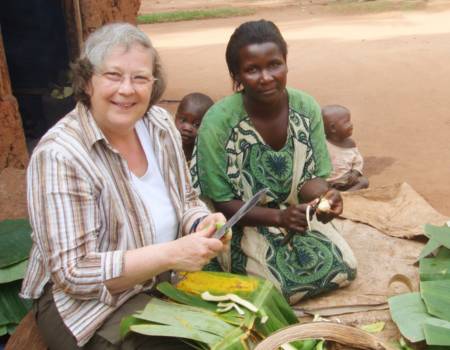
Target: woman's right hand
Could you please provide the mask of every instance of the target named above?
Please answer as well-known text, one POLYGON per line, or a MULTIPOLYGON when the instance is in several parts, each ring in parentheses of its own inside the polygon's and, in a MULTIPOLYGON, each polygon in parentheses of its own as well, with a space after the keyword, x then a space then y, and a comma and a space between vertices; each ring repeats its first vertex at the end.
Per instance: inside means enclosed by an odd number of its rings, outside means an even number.
POLYGON ((176 271, 199 271, 213 258, 217 256, 221 252, 226 250, 227 246, 220 240, 212 237, 216 229, 214 225, 211 225, 203 229, 173 241, 173 256, 172 269, 176 271))
POLYGON ((307 204, 297 204, 291 206, 284 210, 280 210, 279 219, 279 225, 285 229, 292 230, 300 232, 305 232, 307 228, 307 224, 306 213, 307 204))

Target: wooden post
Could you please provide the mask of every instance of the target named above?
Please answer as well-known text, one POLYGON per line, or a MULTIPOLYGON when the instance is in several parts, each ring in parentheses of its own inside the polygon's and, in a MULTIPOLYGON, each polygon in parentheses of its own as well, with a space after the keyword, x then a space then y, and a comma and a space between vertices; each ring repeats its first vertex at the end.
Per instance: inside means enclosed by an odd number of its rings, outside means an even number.
POLYGON ((83 29, 82 16, 80 4, 80 0, 73 0, 73 4, 75 20, 75 23, 77 34, 78 47, 80 54, 81 52, 84 40, 83 35, 83 29))

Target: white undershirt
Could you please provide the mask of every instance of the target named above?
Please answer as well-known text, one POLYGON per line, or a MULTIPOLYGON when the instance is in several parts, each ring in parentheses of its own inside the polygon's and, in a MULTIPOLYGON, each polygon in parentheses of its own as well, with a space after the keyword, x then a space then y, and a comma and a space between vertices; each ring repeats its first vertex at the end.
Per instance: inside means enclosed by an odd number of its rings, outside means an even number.
POLYGON ((143 201, 147 210, 150 214, 155 227, 155 232, 154 243, 161 243, 171 241, 176 238, 178 229, 178 222, 175 211, 155 157, 148 132, 142 120, 139 120, 136 124, 135 128, 141 144, 144 150, 147 159, 148 165, 147 171, 142 177, 138 177, 131 172, 132 176, 132 183, 143 201))

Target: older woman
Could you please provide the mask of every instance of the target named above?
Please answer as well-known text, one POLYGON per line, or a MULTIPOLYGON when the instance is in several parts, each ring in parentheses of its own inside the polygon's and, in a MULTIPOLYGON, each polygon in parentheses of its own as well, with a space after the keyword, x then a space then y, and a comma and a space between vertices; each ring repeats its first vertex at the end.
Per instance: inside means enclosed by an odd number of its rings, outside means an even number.
POLYGON ((223 242, 211 237, 216 223, 226 221, 222 214, 211 214, 192 190, 183 155, 180 137, 169 114, 155 105, 165 88, 160 59, 145 33, 130 24, 111 24, 97 30, 86 41, 83 53, 74 67, 74 90, 78 103, 75 109, 54 126, 42 139, 34 151, 28 170, 28 201, 34 241, 27 273, 23 283, 22 297, 36 299, 34 310, 38 325, 50 349, 75 349, 81 347, 88 349, 145 348, 157 349, 186 348, 171 340, 132 335, 123 342, 119 337, 119 323, 122 316, 143 307, 150 298, 145 292, 151 291, 158 277, 172 270, 192 271, 201 269, 209 260, 225 249, 223 242))
POLYGON ((342 200, 338 192, 330 188, 324 179, 330 172, 331 166, 325 143, 325 137, 320 108, 312 97, 301 91, 286 88, 287 72, 287 45, 277 27, 270 21, 261 20, 241 24, 231 36, 226 51, 226 60, 236 93, 223 99, 210 108, 203 120, 199 132, 191 169, 194 185, 199 187, 202 196, 210 200, 217 209, 231 217, 253 194, 266 187, 270 189, 265 202, 248 213, 233 230, 230 255, 222 256, 221 268, 237 273, 260 275, 270 280, 281 290, 291 303, 344 285, 354 278, 356 270, 356 262, 349 247, 336 231, 332 225, 314 221, 312 230, 307 230, 306 209, 307 203, 322 195, 331 203, 330 213, 317 213, 320 221, 327 222, 342 212, 342 200), (286 245, 286 236, 293 236, 292 240, 286 245))

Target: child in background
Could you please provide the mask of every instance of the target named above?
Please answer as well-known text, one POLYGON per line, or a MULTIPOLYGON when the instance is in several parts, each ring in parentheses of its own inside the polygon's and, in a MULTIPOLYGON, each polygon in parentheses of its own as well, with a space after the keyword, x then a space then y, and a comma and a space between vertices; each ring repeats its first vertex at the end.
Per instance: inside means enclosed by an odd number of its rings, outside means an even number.
POLYGON ((353 131, 350 112, 347 108, 339 105, 329 105, 322 108, 322 115, 323 117, 328 149, 333 167, 333 171, 327 180, 333 188, 343 191, 351 191, 366 188, 369 186, 368 178, 364 177, 362 172, 363 168, 363 158, 356 146, 355 141, 351 138, 353 131))
POLYGON ((183 150, 188 163, 191 159, 197 133, 199 127, 202 119, 207 110, 214 104, 213 100, 208 96, 204 94, 195 92, 197 93, 191 93, 183 97, 178 107, 175 118, 175 124, 182 137, 183 150))

